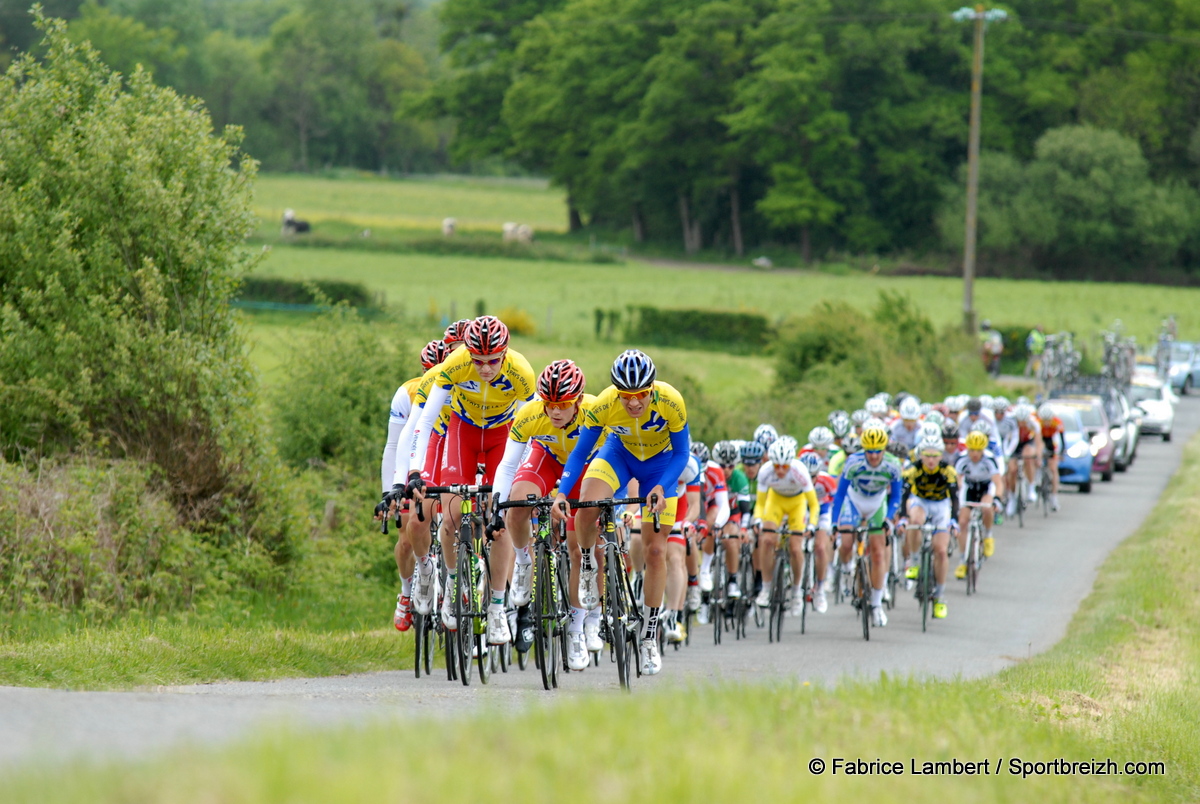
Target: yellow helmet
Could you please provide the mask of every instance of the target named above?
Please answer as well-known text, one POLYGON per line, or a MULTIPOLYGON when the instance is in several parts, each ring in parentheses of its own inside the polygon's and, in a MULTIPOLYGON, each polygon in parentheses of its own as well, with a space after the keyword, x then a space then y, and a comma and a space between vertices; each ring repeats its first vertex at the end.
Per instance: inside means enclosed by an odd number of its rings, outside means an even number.
POLYGON ((973 431, 968 434, 966 440, 966 447, 970 450, 983 450, 987 448, 989 442, 986 434, 979 431, 973 431))
POLYGON ((864 428, 860 438, 863 450, 881 450, 887 447, 889 439, 887 431, 883 427, 875 426, 864 428))

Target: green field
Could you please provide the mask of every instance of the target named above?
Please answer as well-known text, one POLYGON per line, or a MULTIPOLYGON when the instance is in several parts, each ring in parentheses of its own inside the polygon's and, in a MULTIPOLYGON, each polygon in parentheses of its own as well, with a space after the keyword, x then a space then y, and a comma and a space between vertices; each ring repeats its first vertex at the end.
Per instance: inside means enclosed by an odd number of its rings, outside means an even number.
POLYGON ((1195 713, 1200 707, 1200 578, 1193 524, 1200 515, 1200 435, 1188 445, 1183 464, 1147 522, 1108 557, 1062 643, 991 678, 967 682, 882 679, 879 683, 817 688, 800 679, 757 685, 712 685, 683 690, 572 697, 560 693, 555 704, 509 715, 488 711, 451 724, 409 722, 319 733, 276 730, 228 749, 179 749, 149 761, 24 769, 0 779, 0 800, 49 804, 156 801, 189 804, 207 802, 475 802, 504 789, 536 802, 691 801, 822 801, 866 794, 883 801, 932 797, 950 801, 1195 801, 1200 795, 1200 752, 1195 713), (1122 771, 1126 762, 1162 762, 1163 773, 1108 776, 1014 776, 1012 759, 1030 761, 1112 759, 1122 771), (909 761, 989 761, 988 776, 914 776, 909 761), (903 776, 833 775, 832 761, 836 758, 901 760, 903 776), (813 757, 828 763, 820 776, 807 769, 813 757))
MULTIPOLYGON (((881 277, 859 274, 841 276, 801 271, 768 272, 655 266, 634 262, 618 265, 558 265, 537 261, 421 255, 394 255, 343 250, 277 247, 269 253, 255 273, 291 278, 333 278, 359 282, 386 294, 388 304, 417 316, 472 316, 478 300, 484 299, 488 313, 511 307, 527 311, 539 327, 538 339, 571 345, 593 339, 594 311, 598 308, 624 310, 627 305, 756 310, 775 320, 804 312, 822 301, 843 301, 866 309, 876 304, 880 290, 906 292, 937 325, 961 321, 962 281, 939 277, 881 277)), ((998 324, 1044 324, 1049 332, 1070 328, 1085 344, 1117 317, 1142 343, 1152 343, 1162 318, 1175 312, 1183 338, 1200 331, 1200 288, 1074 282, 1048 283, 1025 280, 981 279, 976 286, 977 314, 998 324)))
POLYGON ((298 218, 316 223, 329 220, 345 221, 364 228, 426 229, 440 234, 442 219, 453 216, 461 229, 499 231, 503 223, 509 221, 531 225, 536 231, 551 232, 565 231, 567 222, 563 192, 548 187, 545 181, 532 179, 495 179, 472 177, 442 177, 387 179, 363 173, 349 178, 329 178, 306 175, 260 175, 255 182, 254 210, 269 223, 279 221, 285 208, 293 208, 298 218))

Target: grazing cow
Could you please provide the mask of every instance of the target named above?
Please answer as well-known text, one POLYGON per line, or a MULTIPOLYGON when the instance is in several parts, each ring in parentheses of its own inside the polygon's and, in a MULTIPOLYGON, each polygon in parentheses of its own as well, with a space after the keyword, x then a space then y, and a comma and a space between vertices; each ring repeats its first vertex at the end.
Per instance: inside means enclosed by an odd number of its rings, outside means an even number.
POLYGON ((289 208, 284 211, 281 236, 287 237, 293 234, 306 233, 311 231, 311 224, 307 221, 297 219, 293 210, 289 208))
POLYGON ((442 223, 442 235, 449 238, 455 234, 456 226, 456 219, 452 217, 446 217, 442 223))
POLYGON ((509 242, 517 240, 517 232, 518 224, 511 222, 505 222, 502 226, 502 241, 509 242))
POLYGON ((516 240, 521 243, 526 244, 532 243, 534 234, 531 226, 524 224, 520 224, 516 230, 516 240))

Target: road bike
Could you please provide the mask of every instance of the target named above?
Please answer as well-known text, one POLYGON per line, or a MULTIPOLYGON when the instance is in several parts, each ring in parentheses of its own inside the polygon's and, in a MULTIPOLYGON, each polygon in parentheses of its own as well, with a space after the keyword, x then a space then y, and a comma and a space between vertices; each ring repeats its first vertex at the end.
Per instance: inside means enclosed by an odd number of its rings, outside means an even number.
POLYGON ((567 585, 567 576, 562 573, 559 563, 559 546, 566 542, 566 521, 555 525, 551 513, 554 499, 550 497, 539 498, 531 493, 525 500, 513 500, 497 503, 496 510, 514 508, 534 508, 537 524, 533 545, 531 590, 530 601, 534 633, 533 645, 536 665, 540 671, 544 689, 549 691, 558 687, 559 670, 565 650, 564 642, 570 606, 567 585))
POLYGON ((932 542, 934 531, 934 524, 926 521, 921 527, 921 543, 918 562, 918 576, 916 586, 915 595, 921 608, 922 624, 922 631, 927 631, 927 623, 932 603, 932 594, 934 582, 934 574, 932 542))
POLYGON ((476 659, 481 683, 488 684, 496 657, 487 642, 486 631, 487 607, 492 588, 489 563, 490 539, 484 526, 484 515, 492 489, 490 485, 457 484, 448 486, 426 487, 427 495, 449 494, 460 498, 461 519, 455 547, 457 573, 446 593, 453 595, 453 609, 457 630, 452 632, 450 640, 455 642, 458 677, 465 687, 472 681, 472 658, 476 659))
POLYGON ((859 555, 854 572, 851 591, 851 600, 854 607, 858 612, 861 621, 864 640, 870 641, 871 607, 870 603, 872 588, 870 566, 870 554, 868 542, 868 528, 865 522, 854 529, 855 550, 859 555))
POLYGON ((965 502, 965 506, 971 509, 971 513, 964 544, 964 562, 966 566, 966 573, 965 577, 968 597, 977 591, 977 579, 983 560, 982 550, 983 532, 982 512, 983 504, 979 503, 965 502))
MULTIPOLYGON (((572 509, 599 508, 599 532, 603 540, 605 577, 601 624, 617 667, 620 686, 630 692, 632 677, 641 675, 639 656, 639 644, 643 620, 630 579, 628 570, 629 562, 627 543, 618 537, 614 508, 626 505, 656 505, 656 496, 652 494, 648 503, 645 497, 571 502, 572 509)), ((653 516, 653 525, 656 533, 660 526, 658 513, 653 516)))

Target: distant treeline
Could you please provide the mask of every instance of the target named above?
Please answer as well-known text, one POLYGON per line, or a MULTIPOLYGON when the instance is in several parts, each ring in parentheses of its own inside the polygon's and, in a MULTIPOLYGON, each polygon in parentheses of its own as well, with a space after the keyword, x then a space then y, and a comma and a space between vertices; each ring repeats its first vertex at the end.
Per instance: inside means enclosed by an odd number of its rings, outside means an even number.
MULTIPOLYGON (((142 63, 159 81, 204 99, 216 125, 242 124, 246 150, 272 170, 344 166, 408 172, 493 165, 549 176, 567 192, 572 226, 623 232, 628 238, 741 255, 761 246, 787 244, 807 257, 844 254, 951 255, 961 244, 972 25, 950 19, 955 3, 919 0, 443 0, 430 6, 398 0, 47 0, 47 11, 69 18, 72 37, 91 40, 109 62, 126 73, 142 63)), ((1014 0, 1007 20, 987 27, 980 224, 982 273, 1187 281, 1200 261, 1200 123, 1200 74, 1189 4, 1152 0, 1086 4, 1014 0)), ((0 0, 0 36, 16 51, 36 44, 22 0, 0 0)))

